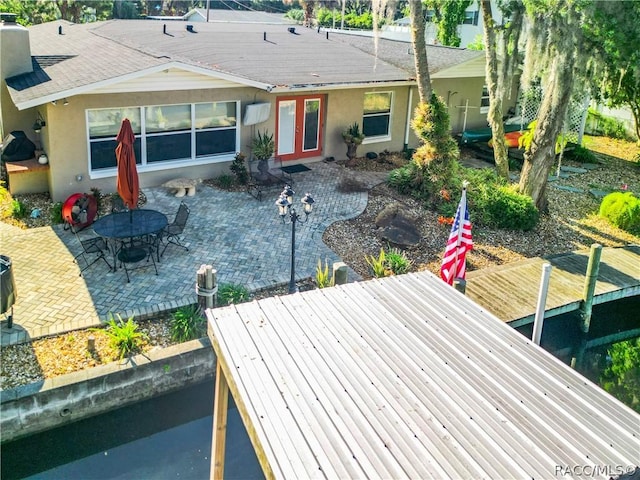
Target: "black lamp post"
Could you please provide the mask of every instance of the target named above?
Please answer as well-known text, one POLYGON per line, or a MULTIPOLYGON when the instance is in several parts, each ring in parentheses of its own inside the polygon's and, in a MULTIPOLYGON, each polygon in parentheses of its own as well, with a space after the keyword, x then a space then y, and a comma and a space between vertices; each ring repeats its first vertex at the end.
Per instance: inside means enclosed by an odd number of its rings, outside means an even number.
POLYGON ((298 291, 295 282, 295 228, 297 222, 306 223, 311 212, 312 212, 314 200, 310 194, 306 193, 302 199, 303 209, 305 216, 303 221, 301 217, 296 211, 292 204, 294 192, 288 184, 284 189, 275 203, 278 208, 278 212, 284 225, 286 222, 287 215, 292 226, 291 249, 291 273, 289 287, 289 294, 294 293, 298 291))

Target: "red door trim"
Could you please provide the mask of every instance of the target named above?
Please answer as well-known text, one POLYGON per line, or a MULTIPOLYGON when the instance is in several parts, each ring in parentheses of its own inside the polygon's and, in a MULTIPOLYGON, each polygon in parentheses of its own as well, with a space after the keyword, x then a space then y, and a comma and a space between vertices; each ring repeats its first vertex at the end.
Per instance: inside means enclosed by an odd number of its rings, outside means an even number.
POLYGON ((278 143, 277 140, 279 137, 279 114, 280 110, 279 105, 281 101, 285 101, 296 100, 296 128, 294 149, 294 153, 290 154, 281 155, 277 152, 275 154, 285 161, 297 160, 321 155, 322 151, 322 147, 324 120, 324 112, 326 95, 321 94, 317 95, 280 96, 276 98, 276 147, 278 143), (320 99, 318 134, 318 148, 310 151, 303 151, 304 129, 304 112, 305 100, 320 99))

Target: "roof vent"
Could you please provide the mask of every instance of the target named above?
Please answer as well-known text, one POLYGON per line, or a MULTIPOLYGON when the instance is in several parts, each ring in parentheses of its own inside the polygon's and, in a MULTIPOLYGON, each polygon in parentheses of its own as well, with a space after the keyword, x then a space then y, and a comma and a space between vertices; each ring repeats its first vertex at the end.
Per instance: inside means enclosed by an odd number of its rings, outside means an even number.
POLYGON ((288 27, 288 32, 292 34, 299 35, 296 32, 295 27, 288 27))
POLYGON ((61 24, 58 28, 58 33, 59 35, 63 35, 63 29, 61 24))
POLYGON ((189 32, 193 33, 195 32, 192 24, 188 24, 187 26, 186 24, 186 30, 189 32))

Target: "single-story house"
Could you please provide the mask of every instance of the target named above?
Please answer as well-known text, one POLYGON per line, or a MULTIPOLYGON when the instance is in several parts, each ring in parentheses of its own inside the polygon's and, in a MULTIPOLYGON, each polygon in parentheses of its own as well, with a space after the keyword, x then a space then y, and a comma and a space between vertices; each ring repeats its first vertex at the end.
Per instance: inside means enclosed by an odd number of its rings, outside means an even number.
MULTIPOLYGON (((346 148, 340 132, 356 121, 367 135, 357 153, 399 151, 419 145, 409 123, 418 99, 411 43, 334 33, 290 25, 227 22, 189 23, 146 20, 116 20, 84 24, 57 21, 24 28, 7 17, 0 27, 1 110, 3 137, 13 131, 22 131, 48 156, 48 165, 34 164, 8 174, 12 193, 48 191, 53 200, 62 201, 72 194, 98 188, 104 193, 115 192, 115 138, 123 118, 129 118, 134 129, 141 187, 156 186, 176 177, 211 178, 228 172, 236 151, 250 155, 251 140, 258 132, 274 134, 277 155, 284 162, 313 162, 328 158, 346 159, 346 148), (34 129, 36 119, 42 128, 34 129)), ((453 132, 486 125, 487 100, 484 84, 484 52, 429 45, 428 58, 433 87, 450 107, 453 132)))

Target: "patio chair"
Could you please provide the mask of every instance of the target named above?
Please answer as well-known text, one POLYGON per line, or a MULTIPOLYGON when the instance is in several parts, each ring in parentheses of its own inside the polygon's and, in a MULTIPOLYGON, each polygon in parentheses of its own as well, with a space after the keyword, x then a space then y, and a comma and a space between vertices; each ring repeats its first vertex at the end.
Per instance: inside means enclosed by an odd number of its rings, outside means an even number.
POLYGON ((173 244, 182 248, 188 251, 188 247, 181 242, 180 237, 183 233, 185 227, 190 213, 190 208, 182 201, 172 223, 168 224, 162 231, 160 235, 160 239, 164 244, 163 250, 160 256, 163 256, 165 251, 169 244, 173 244))
POLYGON ((147 242, 142 239, 137 239, 128 243, 123 243, 117 255, 118 260, 125 271, 127 283, 130 283, 130 279, 129 272, 133 270, 146 268, 150 260, 153 265, 156 275, 158 275, 157 265, 153 254, 154 252, 154 247, 152 243, 147 242), (147 261, 143 264, 141 263, 145 260, 147 261))
POLYGON ((111 271, 112 267, 105 256, 109 251, 106 241, 101 237, 94 236, 90 237, 82 238, 78 235, 77 231, 74 231, 74 234, 78 240, 82 248, 82 252, 74 257, 74 262, 80 266, 79 260, 81 256, 86 265, 81 268, 79 275, 82 276, 82 272, 101 259, 107 264, 111 271))

